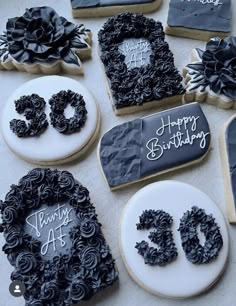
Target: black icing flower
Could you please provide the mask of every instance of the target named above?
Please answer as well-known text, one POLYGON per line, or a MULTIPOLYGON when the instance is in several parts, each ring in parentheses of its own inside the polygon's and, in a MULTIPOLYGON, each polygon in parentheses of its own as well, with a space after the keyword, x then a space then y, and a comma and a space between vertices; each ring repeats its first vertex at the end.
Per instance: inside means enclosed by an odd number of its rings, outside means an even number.
POLYGON ((81 253, 81 262, 84 267, 89 270, 91 270, 95 268, 98 264, 100 261, 100 255, 98 249, 93 247, 88 246, 83 249, 81 253))
POLYGON ((70 294, 73 302, 78 303, 79 300, 83 300, 87 299, 90 293, 90 289, 87 283, 83 280, 79 279, 75 279, 72 283, 71 285, 70 294))
POLYGON ((58 295, 59 291, 58 285, 55 281, 51 281, 43 284, 41 288, 41 296, 43 300, 51 300, 55 298, 58 295))
POLYGON ((60 188, 64 189, 64 188, 68 190, 72 190, 74 188, 75 182, 74 178, 73 178, 72 174, 67 171, 62 171, 59 176, 58 181, 58 185, 59 183, 60 188))
MULTIPOLYGON (((27 9, 23 16, 13 18, 9 19, 6 25, 7 34, 8 50, 10 54, 17 62, 24 63, 33 63, 37 61, 54 60, 62 59, 68 63, 79 64, 77 56, 70 48, 87 48, 87 43, 77 34, 84 34, 79 32, 79 27, 68 21, 64 17, 60 17, 52 8, 44 6, 46 7, 36 7, 27 9)), ((83 29, 85 33, 87 30, 83 29)))
POLYGON ((230 36, 225 39, 215 38, 211 39, 206 45, 206 50, 204 51, 197 49, 198 54, 202 61, 201 63, 195 63, 187 65, 188 68, 192 69, 198 74, 202 76, 202 79, 197 78, 196 81, 192 80, 196 85, 192 90, 203 85, 204 90, 209 84, 210 89, 214 92, 218 94, 223 94, 228 97, 232 99, 236 99, 236 37, 230 36))
POLYGON ((32 253, 28 252, 21 252, 16 259, 16 266, 17 270, 23 274, 26 274, 34 270, 35 270, 36 266, 37 266, 37 262, 35 257, 32 253))
POLYGON ((26 306, 43 306, 43 302, 37 299, 29 299, 31 300, 27 301, 26 306))
POLYGON ((87 218, 85 218, 85 219, 81 221, 80 228, 80 232, 82 237, 86 238, 90 238, 96 234, 98 232, 99 228, 98 222, 87 218))
POLYGON ((10 224, 14 222, 15 219, 16 221, 17 215, 17 211, 14 207, 10 206, 8 206, 4 209, 3 216, 3 221, 7 223, 8 224, 10 224))

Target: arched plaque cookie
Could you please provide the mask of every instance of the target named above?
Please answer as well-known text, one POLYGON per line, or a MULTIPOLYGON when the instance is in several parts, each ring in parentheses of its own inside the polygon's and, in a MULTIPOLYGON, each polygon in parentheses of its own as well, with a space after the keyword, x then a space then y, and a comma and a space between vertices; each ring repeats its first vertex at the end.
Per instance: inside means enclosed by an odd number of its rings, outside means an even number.
POLYGON ((117 280, 118 276, 112 256, 101 230, 101 225, 98 221, 95 209, 90 200, 89 191, 78 182, 74 178, 69 172, 38 168, 31 171, 19 181, 18 185, 12 185, 4 200, 0 205, 2 217, 1 231, 5 239, 3 250, 14 270, 11 274, 11 281, 22 281, 26 289, 24 296, 26 306, 40 305, 63 306, 70 306, 78 303, 82 300, 87 300, 100 290, 111 285, 117 280))
POLYGON ((92 36, 91 31, 85 28, 83 24, 77 25, 72 23, 60 16, 51 8, 46 7, 34 7, 27 10, 22 16, 8 19, 6 26, 6 30, 0 37, 0 70, 17 70, 35 73, 56 74, 61 72, 64 73, 79 74, 83 73, 81 59, 89 58, 91 55, 91 42, 92 36))
POLYGON ((148 13, 158 9, 162 2, 162 0, 71 0, 72 9, 72 13, 74 18, 81 17, 98 17, 114 15, 114 14, 119 13, 130 11, 138 13, 148 13))
POLYGON ((222 213, 211 199, 201 191, 190 185, 173 181, 162 181, 148 185, 140 190, 129 200, 122 213, 119 228, 119 244, 122 258, 130 276, 143 288, 154 294, 171 298, 188 298, 199 294, 207 290, 217 281, 224 271, 227 261, 229 250, 229 238, 226 224, 222 213), (152 263, 156 259, 165 259, 165 264, 160 265, 152 263), (195 239, 200 247, 195 250, 195 239), (170 231, 173 239, 167 238, 170 231), (200 224, 200 230, 196 230, 197 224, 200 224), (157 244, 162 236, 161 245, 157 244), (188 248, 184 247, 188 241, 188 248), (145 249, 148 244, 149 248, 145 249), (210 257, 211 261, 207 262, 210 257))
POLYGON ((168 16, 167 25, 165 29, 166 34, 208 41, 210 38, 218 36, 223 38, 229 35, 231 30, 231 0, 170 0, 169 7, 169 11, 168 16))
POLYGON ((232 116, 228 121, 222 129, 220 136, 220 148, 222 167, 224 182, 225 196, 225 200, 227 209, 228 219, 230 223, 236 223, 236 177, 235 173, 236 161, 236 116, 232 116))
POLYGON ((98 152, 99 159, 104 176, 110 188, 114 189, 167 172, 201 161, 208 152, 210 145, 210 132, 207 120, 198 102, 182 106, 124 123, 116 126, 104 134, 99 143, 98 152))
POLYGON ((97 104, 90 92, 81 84, 73 79, 57 76, 45 76, 29 81, 18 88, 10 97, 7 102, 3 111, 1 123, 3 138, 12 151, 25 160, 39 164, 45 165, 60 164, 75 160, 83 155, 94 142, 99 132, 100 124, 100 112, 97 104))
POLYGON ((165 35, 161 23, 146 17, 141 14, 125 13, 109 18, 100 31, 98 35, 101 61, 102 61, 109 95, 115 114, 119 115, 138 111, 153 107, 159 107, 180 102, 184 91, 182 84, 182 79, 177 69, 174 64, 174 58, 165 39, 165 35))
POLYGON ((204 50, 197 48, 192 51, 191 58, 191 63, 186 66, 183 70, 186 86, 186 92, 184 96, 184 101, 189 102, 193 101, 204 102, 215 105, 221 108, 227 109, 235 107, 236 97, 236 37, 231 36, 224 39, 216 38, 211 39, 206 45, 206 49, 204 50))

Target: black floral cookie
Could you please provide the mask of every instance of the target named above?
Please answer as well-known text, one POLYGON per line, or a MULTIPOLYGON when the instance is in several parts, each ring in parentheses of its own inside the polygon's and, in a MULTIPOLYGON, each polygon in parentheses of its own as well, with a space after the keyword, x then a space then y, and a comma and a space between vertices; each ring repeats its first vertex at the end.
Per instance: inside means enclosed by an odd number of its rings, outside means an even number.
POLYGON ((80 58, 90 57, 91 53, 91 31, 87 29, 82 25, 73 24, 63 17, 60 17, 51 7, 34 7, 26 10, 22 16, 8 19, 6 26, 6 30, 0 37, 0 69, 5 70, 15 70, 25 71, 33 73, 43 73, 56 74, 60 72, 69 73, 82 73, 82 67, 80 58))
POLYGON ((113 258, 101 230, 101 225, 98 221, 94 206, 90 200, 89 191, 72 177, 71 172, 37 168, 31 171, 19 181, 18 185, 12 185, 4 200, 1 204, 2 223, 0 229, 5 239, 3 250, 14 269, 11 275, 11 280, 23 282, 26 290, 24 296, 26 306, 70 306, 78 303, 82 300, 87 300, 100 290, 113 284, 117 280, 118 275, 113 258))
POLYGON ((103 26, 98 35, 101 61, 102 61, 107 81, 108 89, 109 94, 115 114, 119 115, 139 111, 147 108, 165 106, 171 103, 181 102, 184 91, 182 84, 182 78, 174 64, 174 58, 168 44, 165 40, 162 24, 141 14, 127 13, 123 13, 109 19, 103 26))
POLYGON ((206 45, 206 49, 204 50, 197 48, 192 51, 191 58, 191 63, 186 66, 183 70, 183 74, 185 78, 186 88, 186 93, 184 96, 184 101, 189 102, 193 101, 204 102, 215 105, 224 109, 234 108, 236 103, 236 37, 231 36, 224 39, 217 38, 212 38, 206 45))

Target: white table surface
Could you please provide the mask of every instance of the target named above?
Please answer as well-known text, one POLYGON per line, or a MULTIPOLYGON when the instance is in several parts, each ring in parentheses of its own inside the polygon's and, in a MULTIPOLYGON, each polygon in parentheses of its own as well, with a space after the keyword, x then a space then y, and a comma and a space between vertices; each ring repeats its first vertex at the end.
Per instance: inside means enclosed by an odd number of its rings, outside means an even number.
MULTIPOLYGON (((185 300, 171 300, 154 296, 138 286, 129 276, 122 262, 118 246, 117 231, 118 222, 123 208, 129 198, 142 187, 157 180, 173 179, 191 184, 205 192, 212 198, 225 214, 225 206, 222 174, 218 142, 219 131, 224 123, 235 111, 225 111, 212 106, 203 105, 203 110, 209 122, 212 134, 212 142, 210 154, 202 164, 165 175, 136 184, 120 191, 110 192, 104 180, 98 165, 96 154, 97 141, 84 159, 75 163, 55 167, 60 170, 68 170, 90 190, 92 200, 95 205, 106 239, 110 246, 113 255, 116 260, 119 271, 119 283, 100 292, 89 301, 80 305, 119 306, 156 306, 194 306, 198 305, 205 306, 233 306, 236 302, 236 245, 235 241, 236 231, 236 226, 229 226, 230 242, 231 242, 229 260, 225 273, 218 283, 207 292, 197 297, 185 300)), ((152 111, 142 112, 127 116, 116 117, 113 113, 106 91, 100 62, 97 53, 97 33, 107 18, 73 20, 84 24, 93 31, 93 58, 84 64, 85 76, 70 76, 89 88, 96 98, 100 106, 102 118, 101 136, 105 131, 117 124, 143 115, 152 113, 152 111)), ((20 159, 10 151, 0 135, 0 198, 3 199, 8 191, 11 184, 17 183, 19 179, 35 166, 20 159)), ((4 30, 7 19, 13 17, 22 15, 27 7, 48 5, 52 7, 61 15, 73 22, 69 0, 40 0, 36 1, 24 0, 0 0, 0 31, 4 30)), ((4 253, 0 251, 0 306, 24 306, 24 298, 15 298, 11 296, 8 290, 10 282, 10 274, 13 269, 9 263, 4 253)), ((180 69, 189 62, 189 55, 191 50, 196 47, 204 47, 205 43, 200 41, 168 36, 166 38, 175 57, 175 64, 180 69)), ((14 90, 25 82, 39 76, 20 72, 6 72, 0 71, 0 109, 14 90)), ((168 1, 164 0, 161 8, 150 16, 166 24, 168 9, 168 1)), ((232 0, 232 16, 236 16, 236 2, 232 0)), ((233 20, 233 29, 232 34, 236 36, 236 20, 233 20)), ((3 235, 0 235, 0 250, 4 243, 3 235)))

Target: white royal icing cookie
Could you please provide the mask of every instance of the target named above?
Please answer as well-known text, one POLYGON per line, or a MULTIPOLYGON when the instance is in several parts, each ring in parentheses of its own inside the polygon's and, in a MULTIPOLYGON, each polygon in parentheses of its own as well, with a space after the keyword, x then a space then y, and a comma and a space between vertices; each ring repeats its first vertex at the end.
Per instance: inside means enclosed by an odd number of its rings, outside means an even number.
POLYGON ((6 104, 2 116, 2 134, 8 146, 19 156, 24 159, 38 164, 47 165, 58 164, 74 160, 79 157, 84 153, 96 138, 98 134, 100 125, 100 115, 98 106, 93 97, 87 89, 77 81, 69 78, 57 76, 45 76, 30 81, 24 84, 20 87, 11 95, 6 104), (35 120, 34 112, 36 112, 36 117, 42 119, 41 122, 35 120), (46 102, 42 103, 43 99, 46 102))
POLYGON ((213 201, 205 194, 201 191, 187 184, 174 181, 163 181, 148 185, 140 190, 130 199, 125 207, 120 221, 119 234, 119 240, 120 248, 123 260, 128 271, 132 278, 142 287, 152 293, 171 298, 187 298, 201 293, 206 290, 216 282, 223 272, 226 265, 229 248, 229 241, 227 227, 223 215, 213 201), (195 230, 195 237, 191 236, 191 244, 188 235, 190 226, 186 226, 190 217, 198 224, 190 230, 195 230), (202 252, 194 253, 184 251, 184 248, 188 242, 191 249, 195 240, 202 252), (171 241, 165 252, 164 257, 160 245, 153 243, 161 237, 164 247, 167 241, 171 241), (163 235, 156 234, 164 229, 168 229, 163 231, 167 238, 163 239, 163 235), (205 243, 206 240, 204 230, 208 232, 208 247, 205 243), (158 210, 160 214, 160 217, 155 216, 152 223, 152 217, 158 210), (157 227, 153 224, 159 224, 163 222, 163 228, 157 227), (149 251, 145 253, 145 249, 148 244, 149 251), (211 251, 207 248, 212 245, 211 251))

